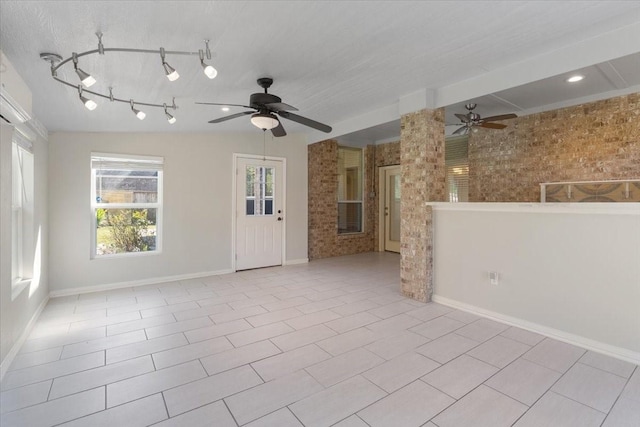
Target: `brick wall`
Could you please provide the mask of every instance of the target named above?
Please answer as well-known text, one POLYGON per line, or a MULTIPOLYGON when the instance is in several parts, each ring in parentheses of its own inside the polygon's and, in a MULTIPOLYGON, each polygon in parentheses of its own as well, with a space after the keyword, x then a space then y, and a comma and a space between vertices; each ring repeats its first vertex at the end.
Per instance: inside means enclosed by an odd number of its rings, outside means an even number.
POLYGON ((309 259, 315 259, 374 251, 374 213, 376 209, 376 199, 370 197, 373 187, 375 150, 373 146, 366 147, 363 151, 364 169, 363 180, 364 184, 363 203, 364 228, 362 233, 338 235, 337 230, 337 197, 338 183, 337 176, 338 144, 336 140, 326 140, 308 146, 308 177, 309 187, 308 196, 309 218, 309 259))
POLYGON ((445 167, 444 108, 434 110, 424 110, 402 116, 401 123, 401 140, 400 144, 401 158, 401 290, 404 295, 420 301, 430 301, 433 287, 433 234, 431 208, 425 202, 445 200, 445 167))
POLYGON ((607 180, 640 178, 640 93, 595 102, 527 116, 505 121, 508 126, 505 130, 479 129, 469 135, 469 200, 473 202, 540 202, 540 182, 607 180))

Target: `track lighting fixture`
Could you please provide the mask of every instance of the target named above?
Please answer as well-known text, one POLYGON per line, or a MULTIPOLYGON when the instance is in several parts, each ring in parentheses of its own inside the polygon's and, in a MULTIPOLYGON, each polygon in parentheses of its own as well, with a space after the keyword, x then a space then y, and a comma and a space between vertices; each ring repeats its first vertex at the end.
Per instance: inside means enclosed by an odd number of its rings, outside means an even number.
POLYGON ((146 116, 146 114, 142 111, 139 110, 134 107, 134 101, 131 99, 130 101, 131 109, 136 116, 139 120, 144 120, 144 119, 146 116))
MULTIPOLYGON (((204 62, 204 52, 200 49, 199 53, 201 65, 203 67, 204 73, 209 79, 214 79, 217 75, 217 71, 213 66, 209 65, 204 62)), ((208 47, 208 41, 206 41, 207 45, 208 47)))
POLYGON ((74 66, 74 69, 81 81, 84 86, 88 88, 89 87, 96 83, 96 80, 89 74, 84 71, 78 67, 78 60, 76 52, 72 53, 72 58, 74 66))
POLYGON ((50 63, 51 77, 60 83, 73 88, 78 88, 80 98, 87 109, 92 110, 97 107, 96 102, 84 96, 84 93, 108 99, 112 102, 118 102, 130 104, 131 109, 141 121, 147 115, 135 107, 135 105, 149 107, 163 108, 168 121, 171 125, 177 121, 175 117, 168 112, 169 107, 175 111, 177 107, 174 99, 171 105, 136 101, 127 97, 114 97, 112 88, 110 86, 108 94, 84 89, 78 84, 69 82, 58 76, 58 71, 63 65, 71 63, 83 86, 87 88, 95 84, 97 80, 91 75, 78 67, 78 61, 80 57, 97 54, 102 55, 110 55, 114 52, 119 52, 141 54, 160 54, 163 68, 166 76, 171 82, 179 78, 179 74, 166 60, 167 55, 181 55, 198 56, 205 75, 210 79, 216 78, 217 72, 214 67, 205 63, 205 59, 209 60, 213 57, 209 45, 209 40, 205 40, 205 49, 196 51, 168 51, 163 48, 157 50, 124 48, 105 48, 102 42, 102 33, 95 33, 99 40, 97 49, 79 53, 73 52, 71 57, 64 59, 59 55, 54 53, 41 53, 40 58, 50 63))
POLYGON ((173 124, 177 121, 175 117, 169 113, 168 113, 166 104, 164 104, 164 109, 167 120, 169 124, 173 124))
POLYGON ((86 108, 91 111, 92 111, 97 108, 97 104, 96 102, 83 96, 83 92, 82 87, 81 85, 78 85, 79 98, 83 103, 86 108))
POLYGON ((165 52, 164 48, 160 48, 160 52, 163 68, 164 66, 165 73, 169 81, 174 81, 178 79, 180 77, 177 71, 166 62, 165 57, 165 52))

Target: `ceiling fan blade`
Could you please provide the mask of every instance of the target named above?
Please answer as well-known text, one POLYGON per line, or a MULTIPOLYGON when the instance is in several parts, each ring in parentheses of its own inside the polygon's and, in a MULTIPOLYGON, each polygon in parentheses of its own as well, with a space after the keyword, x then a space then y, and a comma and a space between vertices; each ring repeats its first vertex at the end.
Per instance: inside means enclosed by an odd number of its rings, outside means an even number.
POLYGON ((220 106, 235 107, 254 108, 252 107, 243 105, 235 104, 228 104, 218 103, 200 102, 195 102, 195 104, 204 105, 213 105, 220 106))
POLYGON ((482 119, 482 122, 507 120, 508 119, 517 118, 517 114, 503 114, 505 115, 500 115, 487 117, 482 119))
POLYGON ((453 114, 457 117, 464 123, 468 123, 469 122, 469 118, 466 115, 457 113, 455 114, 453 114))
POLYGON ((246 115, 256 113, 253 111, 246 111, 244 112, 238 113, 212 120, 208 121, 208 123, 218 123, 233 119, 239 117, 246 115))
POLYGON ((271 129, 271 131, 274 137, 282 137, 287 135, 287 134, 281 122, 279 120, 279 125, 274 128, 271 129))
POLYGON ((498 129, 503 129, 507 127, 507 125, 496 123, 486 122, 484 122, 477 125, 477 126, 485 128, 498 129))
POLYGON ((288 119, 293 121, 315 129, 326 133, 330 133, 333 129, 329 126, 321 123, 286 111, 277 111, 277 114, 284 118, 288 119))
POLYGON ((298 111, 298 109, 292 106, 285 103, 279 102, 275 102, 277 103, 270 103, 264 104, 265 106, 271 110, 276 111, 298 111))
POLYGON ((458 135, 465 134, 468 128, 466 127, 468 126, 462 126, 452 133, 452 135, 458 135))

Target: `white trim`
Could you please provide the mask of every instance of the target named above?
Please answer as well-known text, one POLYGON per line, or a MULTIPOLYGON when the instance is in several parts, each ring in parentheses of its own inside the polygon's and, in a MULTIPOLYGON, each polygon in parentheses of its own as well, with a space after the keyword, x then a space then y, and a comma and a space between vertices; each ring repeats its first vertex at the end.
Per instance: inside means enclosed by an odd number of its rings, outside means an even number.
POLYGON ((72 288, 54 291, 50 291, 49 297, 52 298, 67 296, 90 293, 132 287, 183 280, 194 279, 211 276, 229 274, 235 272, 229 269, 215 271, 184 274, 178 275, 158 277, 138 280, 113 283, 72 288))
POLYGON ((478 202, 460 202, 456 203, 444 202, 427 202, 426 205, 433 207, 434 211, 462 211, 495 212, 532 213, 547 214, 600 214, 623 215, 640 215, 640 203, 634 202, 606 203, 526 203, 514 202, 510 203, 496 202, 492 203, 478 202))
POLYGON ((283 262, 283 265, 292 265, 305 264, 309 262, 309 258, 303 258, 301 259, 287 260, 283 262))
POLYGON ((238 159, 244 159, 277 161, 282 163, 282 195, 280 196, 283 213, 282 218, 282 234, 281 265, 285 265, 286 255, 286 224, 288 212, 286 202, 286 183, 287 179, 286 168, 286 158, 282 157, 268 156, 237 153, 233 153, 232 178, 232 201, 231 205, 232 229, 232 242, 231 260, 232 272, 236 272, 236 249, 237 217, 237 181, 238 169, 237 165, 238 159))
POLYGON ((640 353, 627 349, 611 345, 543 325, 478 307, 434 294, 431 298, 434 302, 504 323, 509 325, 514 326, 533 332, 541 334, 554 339, 613 357, 622 360, 638 365, 640 364, 640 353))
POLYGON ((593 184, 595 183, 600 184, 619 183, 636 182, 640 182, 640 178, 634 178, 636 179, 613 180, 586 181, 576 181, 554 182, 548 182, 540 183, 540 186, 549 185, 572 184, 593 184))
POLYGON ((0 382, 3 379, 5 374, 24 343, 35 325, 40 315, 49 301, 49 296, 46 296, 36 310, 17 341, 13 345, 4 359, 0 364, 0 382))

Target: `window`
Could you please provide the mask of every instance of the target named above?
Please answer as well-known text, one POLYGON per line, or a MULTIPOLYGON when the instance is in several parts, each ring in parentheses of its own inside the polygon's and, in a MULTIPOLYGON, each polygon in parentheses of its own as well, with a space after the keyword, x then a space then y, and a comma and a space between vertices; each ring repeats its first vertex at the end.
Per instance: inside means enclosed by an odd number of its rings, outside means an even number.
POLYGON ((362 232, 363 228, 362 220, 363 168, 363 161, 362 150, 357 148, 338 147, 338 234, 353 233, 362 232))
POLYGON ((92 238, 93 256, 111 256, 136 253, 151 253, 160 251, 161 245, 162 193, 163 169, 163 158, 152 157, 94 153, 91 158, 92 180, 92 223, 93 229, 92 238))
POLYGON ((246 191, 245 195, 246 203, 246 215, 273 215, 274 174, 276 168, 270 167, 248 165, 246 168, 246 191))
POLYGON ((12 259, 11 269, 13 288, 27 284, 33 274, 33 241, 34 219, 34 160, 32 143, 14 132, 12 147, 12 217, 11 221, 12 259))
POLYGON ((460 137, 447 138, 445 144, 446 185, 447 185, 449 202, 468 202, 469 182, 468 140, 468 135, 460 137))

